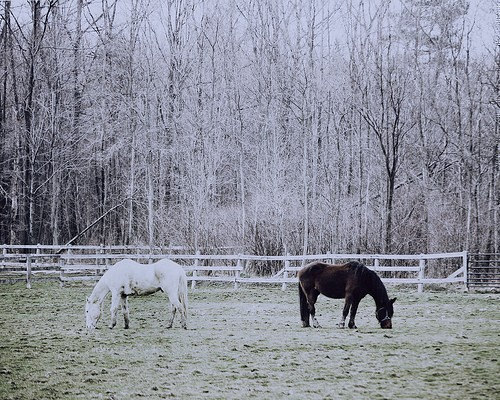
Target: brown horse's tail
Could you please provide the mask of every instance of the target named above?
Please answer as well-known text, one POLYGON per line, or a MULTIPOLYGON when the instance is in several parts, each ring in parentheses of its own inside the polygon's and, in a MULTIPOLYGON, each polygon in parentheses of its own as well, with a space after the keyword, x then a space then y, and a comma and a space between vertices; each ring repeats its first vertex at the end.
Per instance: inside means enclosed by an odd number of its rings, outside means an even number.
POLYGON ((306 296, 303 290, 302 286, 299 281, 298 287, 299 291, 300 309, 300 313, 303 327, 308 327, 311 325, 309 324, 310 318, 310 313, 308 304, 306 296))

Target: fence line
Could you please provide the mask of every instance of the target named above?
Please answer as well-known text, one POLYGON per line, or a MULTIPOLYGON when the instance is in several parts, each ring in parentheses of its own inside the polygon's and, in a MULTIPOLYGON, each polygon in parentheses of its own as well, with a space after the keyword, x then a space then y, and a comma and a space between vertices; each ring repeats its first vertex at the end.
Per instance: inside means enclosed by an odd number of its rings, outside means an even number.
POLYGON ((470 288, 483 290, 498 289, 500 288, 500 254, 496 253, 477 253, 469 255, 469 259, 468 276, 467 281, 470 288))
MULTIPOLYGON (((401 255, 371 254, 343 254, 329 253, 317 255, 290 255, 290 254, 275 256, 238 254, 241 259, 271 261, 284 261, 288 260, 292 261, 313 260, 319 257, 337 259, 378 259, 401 260, 432 259, 440 259, 447 258, 462 257, 465 252, 450 252, 446 253, 420 254, 401 255)), ((8 250, 25 249, 35 250, 39 251, 43 249, 48 250, 66 251, 93 250, 105 251, 106 250, 138 250, 161 251, 165 250, 174 251, 188 250, 190 248, 183 246, 167 246, 163 247, 159 246, 131 245, 46 245, 39 244, 35 245, 11 245, 1 244, 0 248, 5 256, 8 250)), ((195 259, 198 255, 205 259, 234 259, 235 254, 225 255, 213 255, 185 254, 179 253, 175 254, 169 253, 158 254, 150 253, 146 253, 123 253, 123 256, 130 256, 130 255, 147 257, 151 256, 158 257, 172 256, 188 259, 195 259)), ((35 253, 11 253, 12 256, 26 255, 35 253)), ((218 248, 221 250, 235 249, 235 247, 218 248)), ((55 253, 46 253, 47 256, 57 254, 55 253)), ((120 256, 120 253, 112 255, 120 256)), ((88 254, 88 256, 94 256, 94 254, 88 254)))
MULTIPOLYGON (((232 282, 236 289, 240 283, 262 283, 281 284, 282 289, 286 290, 287 284, 299 281, 295 275, 305 262, 316 260, 325 260, 332 263, 338 260, 370 260, 374 263, 366 267, 381 273, 398 273, 406 277, 382 276, 382 282, 392 284, 416 284, 419 292, 423 291, 425 284, 461 283, 467 287, 467 252, 403 255, 365 254, 336 254, 332 253, 309 255, 300 255, 264 256, 244 254, 223 255, 203 254, 153 254, 148 246, 71 246, 37 245, 26 246, 18 245, 1 245, 2 251, 0 258, 0 279, 6 280, 13 279, 25 279, 30 288, 32 278, 39 275, 58 277, 61 283, 82 280, 96 280, 106 271, 108 267, 119 260, 127 258, 151 262, 158 259, 167 258, 188 262, 184 266, 193 289, 198 281, 232 282), (451 274, 445 277, 430 277, 426 274, 427 260, 458 259, 458 268, 451 274), (250 276, 244 265, 252 262, 281 262, 284 266, 272 276, 250 276), (406 266, 380 265, 383 260, 396 261, 415 261, 415 265, 406 266), (18 249, 36 249, 35 253, 20 254, 7 252, 18 249), (218 261, 230 262, 231 265, 205 265, 218 261), (87 250, 95 251, 91 254, 80 253, 87 250), (135 250, 133 255, 122 251, 135 250), (57 253, 48 253, 47 250, 57 250, 57 253), (301 266, 293 266, 294 262, 300 262, 301 266), (121 252, 113 254, 112 250, 121 252), (149 252, 140 252, 145 249, 149 252), (61 250, 66 252, 59 254, 61 250)), ((173 251, 186 249, 178 246, 168 248, 173 251)))

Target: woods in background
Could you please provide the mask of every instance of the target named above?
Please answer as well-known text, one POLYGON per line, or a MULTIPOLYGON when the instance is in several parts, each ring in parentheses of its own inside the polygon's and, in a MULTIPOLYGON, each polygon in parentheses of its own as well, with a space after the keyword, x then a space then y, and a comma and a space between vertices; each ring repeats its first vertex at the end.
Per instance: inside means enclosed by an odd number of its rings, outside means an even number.
MULTIPOLYGON (((500 42, 478 43, 474 35, 481 22, 474 19, 478 9, 465 0, 403 1, 252 0, 248 1, 141 0, 47 1, 12 2, 2 1, 0 47, 0 244, 65 243, 76 237, 78 243, 173 244, 197 248, 236 246, 254 254, 337 252, 425 253, 462 250, 500 252, 499 116, 500 42)), ((480 3, 492 13, 495 1, 480 3)))

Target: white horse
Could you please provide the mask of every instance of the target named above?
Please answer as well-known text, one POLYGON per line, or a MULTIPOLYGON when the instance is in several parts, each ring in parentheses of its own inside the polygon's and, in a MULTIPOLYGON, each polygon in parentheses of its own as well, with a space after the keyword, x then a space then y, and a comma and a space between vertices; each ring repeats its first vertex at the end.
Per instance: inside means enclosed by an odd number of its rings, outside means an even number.
POLYGON ((177 310, 180 315, 181 325, 185 330, 187 326, 187 309, 188 305, 187 290, 187 280, 185 272, 179 264, 167 259, 161 260, 152 264, 141 264, 129 259, 125 259, 110 267, 104 274, 95 286, 91 294, 87 299, 85 310, 87 329, 95 329, 101 314, 101 305, 107 294, 111 291, 111 322, 109 327, 113 328, 116 324, 116 316, 119 305, 122 309, 126 330, 129 326, 129 313, 127 297, 131 295, 146 295, 154 293, 160 290, 167 294, 171 305, 171 317, 167 326, 171 328, 177 310))

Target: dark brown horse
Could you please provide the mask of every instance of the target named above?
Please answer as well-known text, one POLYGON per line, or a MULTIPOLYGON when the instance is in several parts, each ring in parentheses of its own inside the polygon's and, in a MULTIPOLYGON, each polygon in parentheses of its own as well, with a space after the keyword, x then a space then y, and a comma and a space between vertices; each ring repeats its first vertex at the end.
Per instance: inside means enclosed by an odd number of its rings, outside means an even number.
POLYGON ((307 265, 298 272, 299 284, 300 310, 303 327, 310 327, 309 318, 312 317, 313 327, 320 327, 315 317, 315 305, 318 295, 322 294, 330 298, 345 298, 345 303, 339 327, 343 328, 350 308, 349 328, 356 328, 355 317, 359 303, 367 294, 372 296, 376 305, 376 317, 380 324, 381 328, 392 328, 393 304, 397 298, 389 299, 385 286, 376 273, 357 262, 353 261, 340 265, 333 265, 320 262, 314 262, 307 265))

